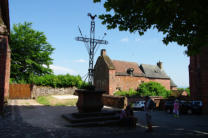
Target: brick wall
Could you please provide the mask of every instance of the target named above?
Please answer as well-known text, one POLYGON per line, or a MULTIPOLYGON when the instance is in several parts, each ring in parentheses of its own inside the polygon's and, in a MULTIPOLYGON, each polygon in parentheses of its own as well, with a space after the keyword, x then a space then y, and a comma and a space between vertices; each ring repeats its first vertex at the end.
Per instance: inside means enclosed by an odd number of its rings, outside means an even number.
POLYGON ((164 86, 167 90, 170 90, 170 79, 155 79, 151 78, 150 81, 157 82, 164 86))
MULTIPOLYGON (((114 85, 116 85, 115 88, 120 88, 120 90, 122 90, 127 91, 131 88, 135 90, 137 90, 139 85, 143 82, 148 82, 148 79, 143 77, 126 76, 116 76, 115 83, 114 85)), ((116 90, 117 89, 114 89, 114 93, 116 90)))
POLYGON ((9 82, 10 66, 9 67, 10 63, 10 59, 9 61, 10 57, 8 51, 8 37, 3 35, 0 35, 0 108, 1 108, 0 110, 3 110, 4 99, 4 95, 8 96, 9 82))
POLYGON ((9 47, 8 42, 10 29, 9 18, 9 11, 8 0, 1 0, 0 3, 0 39, 0 112, 3 112, 4 102, 4 95, 7 96, 8 94, 9 83, 10 65, 10 56, 8 52, 9 52, 9 47))
POLYGON ((9 87, 10 75, 10 71, 11 57, 11 51, 9 47, 9 45, 7 49, 6 64, 5 79, 5 87, 4 98, 7 99, 8 99, 9 95, 9 87))
POLYGON ((202 101, 203 100, 204 105, 203 110, 206 113, 208 113, 208 47, 204 47, 201 51, 201 53, 195 56, 191 56, 190 58, 189 71, 189 80, 191 96, 194 99, 198 99, 199 97, 202 101))

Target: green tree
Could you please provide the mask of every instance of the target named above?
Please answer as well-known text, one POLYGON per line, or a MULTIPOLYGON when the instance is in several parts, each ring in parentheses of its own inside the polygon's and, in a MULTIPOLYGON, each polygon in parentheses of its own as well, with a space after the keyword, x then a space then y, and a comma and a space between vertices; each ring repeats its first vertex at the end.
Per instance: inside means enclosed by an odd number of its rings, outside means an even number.
MULTIPOLYGON (((104 6, 107 12, 107 13, 99 16, 99 18, 103 20, 102 23, 107 25, 107 29, 113 29, 117 27, 122 31, 139 32, 140 35, 143 35, 146 30, 153 28, 158 28, 156 29, 164 34, 163 42, 167 45, 170 42, 176 42, 180 45, 188 47, 186 52, 188 55, 192 55, 198 53, 202 47, 207 46, 208 42, 208 19, 207 21, 208 13, 208 0, 147 0, 107 0, 104 2, 104 6)), ((94 0, 94 2, 99 2, 102 0, 94 0)))
POLYGON ((178 88, 176 89, 180 92, 186 91, 189 97, 190 95, 190 91, 189 87, 185 88, 178 88))
POLYGON ((159 83, 157 82, 150 82, 152 81, 140 84, 139 89, 139 94, 142 96, 161 96, 166 97, 170 96, 170 91, 166 90, 166 88, 159 83))
POLYGON ((27 82, 31 74, 32 75, 36 75, 40 76, 46 74, 50 74, 53 72, 52 71, 49 67, 50 64, 52 64, 52 59, 50 56, 52 53, 54 49, 47 41, 47 39, 43 32, 40 32, 35 30, 31 28, 32 24, 32 23, 25 22, 22 24, 14 24, 10 35, 11 41, 10 39, 11 55, 11 79, 16 82, 24 81, 27 82))

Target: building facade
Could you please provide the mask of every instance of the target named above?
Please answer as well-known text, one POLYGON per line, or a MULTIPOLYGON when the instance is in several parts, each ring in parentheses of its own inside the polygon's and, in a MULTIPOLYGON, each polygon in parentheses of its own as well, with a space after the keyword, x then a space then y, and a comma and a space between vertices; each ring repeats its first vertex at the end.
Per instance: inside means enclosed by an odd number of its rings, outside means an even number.
POLYGON ((189 72, 189 81, 191 96, 194 99, 199 99, 203 101, 203 111, 206 113, 208 113, 208 47, 204 47, 201 51, 200 54, 193 56, 190 57, 189 72))
POLYGON ((9 87, 10 69, 10 56, 9 39, 10 26, 9 23, 9 11, 8 0, 1 0, 0 3, 0 112, 3 112, 4 102, 5 97, 8 97, 9 91, 9 87))
POLYGON ((174 84, 173 80, 171 84, 171 80, 170 77, 166 74, 162 68, 162 62, 159 62, 155 65, 142 64, 140 65, 134 62, 121 61, 117 60, 112 60, 107 56, 106 51, 107 50, 101 49, 101 54, 98 58, 95 65, 94 78, 94 82, 96 90, 97 89, 105 90, 108 94, 113 95, 113 93, 119 90, 127 91, 131 89, 137 90, 139 85, 142 83, 151 81, 158 82, 161 84, 168 90, 178 87, 174 84))

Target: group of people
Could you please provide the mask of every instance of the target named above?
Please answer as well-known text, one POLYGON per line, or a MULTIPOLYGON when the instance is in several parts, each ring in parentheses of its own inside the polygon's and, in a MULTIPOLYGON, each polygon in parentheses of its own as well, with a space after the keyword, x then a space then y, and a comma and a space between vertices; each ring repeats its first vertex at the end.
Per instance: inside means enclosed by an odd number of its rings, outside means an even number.
MULTIPOLYGON (((121 111, 120 118, 120 122, 122 126, 135 127, 136 127, 137 118, 134 117, 133 110, 129 104, 125 109, 121 111)), ((146 132, 151 132, 153 131, 152 124, 152 119, 151 112, 155 105, 154 104, 153 100, 148 96, 146 96, 145 99, 145 105, 144 109, 146 118, 147 129, 146 132)), ((173 112, 175 117, 179 117, 179 101, 177 98, 174 102, 173 112)))
MULTIPOLYGON (((135 127, 136 127, 137 118, 134 117, 133 110, 129 104, 125 109, 121 111, 120 118, 120 122, 122 126, 135 127)), ((145 99, 145 105, 144 109, 146 117, 147 127, 149 129, 145 130, 148 132, 152 132, 154 130, 152 129, 151 110, 152 110, 154 106, 154 102, 152 100, 149 96, 146 96, 145 99)))

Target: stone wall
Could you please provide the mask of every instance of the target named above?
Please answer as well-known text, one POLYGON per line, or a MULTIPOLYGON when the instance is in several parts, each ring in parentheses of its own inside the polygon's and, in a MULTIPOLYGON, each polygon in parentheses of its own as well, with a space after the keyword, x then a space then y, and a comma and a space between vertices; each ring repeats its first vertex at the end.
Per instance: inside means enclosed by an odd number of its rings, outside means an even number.
POLYGON ((74 94, 76 89, 77 89, 76 87, 60 88, 55 88, 43 86, 38 86, 34 85, 32 88, 31 94, 32 96, 32 98, 37 98, 39 96, 55 95, 59 95, 70 94, 74 94))
MULTIPOLYGON (((164 106, 160 105, 164 103, 160 103, 162 102, 160 101, 165 99, 161 96, 150 96, 151 99, 155 102, 157 110, 158 109, 159 109, 163 107, 164 106)), ((143 97, 138 96, 134 96, 132 97, 127 97, 127 102, 128 104, 132 104, 136 102, 137 101, 145 100, 145 98, 143 97)))
POLYGON ((108 92, 109 92, 109 74, 108 70, 109 71, 107 66, 106 65, 106 64, 102 58, 103 57, 99 57, 96 63, 96 64, 94 72, 94 83, 96 90, 102 90, 108 92))
POLYGON ((126 107, 127 105, 127 98, 122 96, 116 96, 108 95, 104 94, 103 97, 103 101, 104 105, 113 107, 117 108, 121 108, 121 109, 126 107))
POLYGON ((204 47, 198 55, 192 56, 190 57, 189 72, 189 84, 190 88, 191 96, 193 99, 199 99, 203 101, 203 112, 207 114, 208 114, 208 78, 208 47, 204 47))
POLYGON ((9 81, 10 67, 9 68, 10 62, 10 56, 8 52, 9 52, 9 42, 8 44, 9 38, 10 27, 9 24, 9 11, 8 0, 1 0, 0 3, 0 113, 3 112, 4 103, 5 97, 3 96, 8 96, 9 81))
POLYGON ((148 82, 150 80, 147 78, 143 77, 127 76, 115 76, 116 80, 115 78, 114 84, 111 85, 115 85, 114 88, 115 88, 113 92, 115 92, 117 87, 117 90, 119 89, 123 91, 129 91, 130 87, 131 88, 135 90, 137 90, 139 85, 144 82, 148 82))

